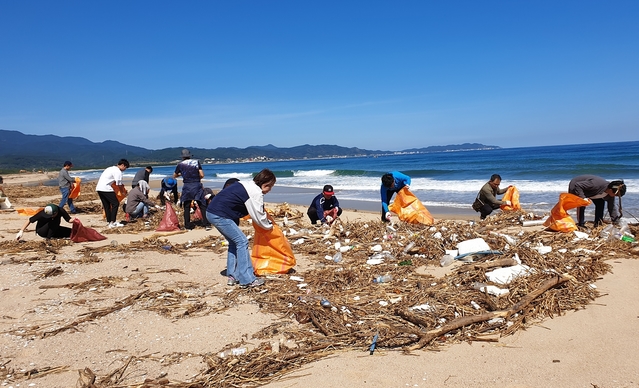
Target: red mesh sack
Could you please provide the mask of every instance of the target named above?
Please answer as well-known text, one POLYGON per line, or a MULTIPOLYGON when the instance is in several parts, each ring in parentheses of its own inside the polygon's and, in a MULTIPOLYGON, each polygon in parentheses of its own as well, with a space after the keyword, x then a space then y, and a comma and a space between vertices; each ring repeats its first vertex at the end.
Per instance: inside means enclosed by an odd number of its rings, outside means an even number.
POLYGON ((79 219, 75 218, 72 224, 72 229, 70 237, 71 241, 78 243, 81 242, 99 241, 104 240, 107 238, 92 228, 84 227, 79 219))
POLYGON ((194 222, 201 221, 203 220, 203 216, 199 206, 197 203, 198 202, 193 201, 192 203, 192 207, 195 209, 193 213, 191 216, 190 220, 194 222))
POLYGON ((162 231, 166 232, 179 230, 179 224, 177 215, 171 204, 167 202, 166 205, 166 209, 163 217, 156 231, 162 231))

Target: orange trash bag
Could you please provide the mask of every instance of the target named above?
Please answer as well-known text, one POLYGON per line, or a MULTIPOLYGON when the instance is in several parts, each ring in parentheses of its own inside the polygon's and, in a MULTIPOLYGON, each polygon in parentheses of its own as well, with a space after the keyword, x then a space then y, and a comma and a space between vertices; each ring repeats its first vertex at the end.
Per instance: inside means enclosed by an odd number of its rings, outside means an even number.
POLYGON ((80 242, 99 241, 104 240, 107 238, 92 228, 84 227, 79 219, 75 218, 72 224, 72 229, 70 237, 71 241, 78 243, 80 242))
POLYGON ((514 186, 510 186, 507 190, 502 199, 503 202, 507 200, 511 202, 511 206, 505 205, 501 205, 500 208, 503 211, 521 210, 519 198, 519 193, 518 189, 514 186))
POLYGON ((579 207, 587 206, 591 204, 590 199, 583 199, 571 193, 561 193, 559 197, 559 201, 552 209, 550 215, 543 225, 552 230, 567 233, 578 229, 575 222, 567 212, 568 210, 579 207))
POLYGON ((36 209, 32 208, 17 208, 16 211, 19 215, 29 216, 29 217, 34 215, 45 208, 41 207, 36 209))
POLYGON ((398 218, 403 221, 413 224, 420 223, 426 225, 431 225, 434 223, 434 219, 430 213, 417 197, 405 187, 398 192, 393 203, 389 205, 389 210, 398 215, 398 218))
POLYGON ((255 233, 251 255, 252 262, 255 274, 259 276, 270 274, 282 274, 287 273, 297 264, 291 247, 286 237, 278 226, 274 221, 270 214, 266 214, 273 225, 273 230, 265 230, 253 223, 255 233))
POLYGON ((74 199, 78 197, 80 193, 80 185, 81 179, 78 177, 75 178, 75 182, 72 186, 71 190, 69 194, 69 199, 74 199))
POLYGON ((125 198, 126 198, 128 193, 126 189, 124 187, 121 191, 120 187, 113 182, 111 185, 117 198, 118 202, 120 202, 125 198))
POLYGON ((166 205, 166 209, 163 217, 156 231, 160 232, 162 231, 166 232, 179 230, 179 223, 177 215, 171 204, 167 200, 166 205))

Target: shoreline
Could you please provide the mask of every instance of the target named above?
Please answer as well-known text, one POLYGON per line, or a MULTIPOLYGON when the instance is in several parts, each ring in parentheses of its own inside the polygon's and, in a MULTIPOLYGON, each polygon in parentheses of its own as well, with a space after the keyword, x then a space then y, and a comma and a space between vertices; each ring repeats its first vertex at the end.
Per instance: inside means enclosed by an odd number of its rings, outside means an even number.
MULTIPOLYGON (((313 199, 320 191, 301 187, 285 186, 279 186, 276 184, 271 192, 265 195, 265 203, 270 204, 288 203, 292 205, 308 207, 313 199)), ((53 186, 57 185, 57 176, 58 172, 50 172, 46 173, 31 173, 11 174, 3 176, 5 185, 10 184, 29 186, 35 186, 40 185, 49 186, 53 186)), ((475 221, 479 220, 479 215, 471 209, 469 204, 468 210, 455 207, 437 206, 427 206, 428 211, 437 219, 464 220, 471 220, 475 221)), ((340 199, 340 191, 336 190, 336 197, 340 203, 340 207, 358 212, 365 212, 376 213, 380 212, 381 205, 381 201, 372 201, 352 199, 340 199)), ((150 184, 151 190, 160 191, 160 180, 152 180, 150 184)), ((131 180, 125 178, 124 183, 127 190, 130 190, 131 180)), ((216 193, 222 188, 213 188, 216 193)), ((178 182, 178 189, 181 190, 181 186, 178 182)), ((149 199, 154 199, 152 194, 149 199)), ((97 181, 92 179, 88 182, 97 181)), ((83 170, 73 171, 80 172, 83 170)))

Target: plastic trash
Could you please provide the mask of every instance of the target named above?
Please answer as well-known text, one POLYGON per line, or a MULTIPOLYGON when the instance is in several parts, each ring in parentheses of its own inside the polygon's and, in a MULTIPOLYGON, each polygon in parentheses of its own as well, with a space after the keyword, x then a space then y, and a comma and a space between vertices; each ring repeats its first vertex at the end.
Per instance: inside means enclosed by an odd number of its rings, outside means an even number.
POLYGON ((369 349, 370 355, 373 355, 374 351, 376 347, 378 338, 378 334, 376 334, 373 338, 371 345, 369 349))
POLYGON ((440 261, 440 265, 443 267, 451 265, 454 261, 454 257, 450 255, 447 254, 442 257, 440 261))
POLYGON ((498 297, 509 293, 509 289, 502 289, 498 287, 491 285, 487 285, 483 283, 479 282, 476 282, 471 286, 475 289, 498 297))
POLYGON ((408 253, 415 245, 415 243, 414 242, 410 242, 405 248, 404 246, 403 253, 407 254, 405 253, 408 253))
POLYGON ((322 307, 329 308, 331 307, 331 303, 327 299, 323 298, 320 300, 320 304, 322 307))
POLYGON ((392 279, 392 275, 387 274, 385 275, 381 275, 374 278, 373 281, 375 283, 386 283, 391 281, 392 279))
POLYGON ((217 355, 221 358, 224 358, 228 356, 236 356, 240 355, 245 354, 247 349, 245 348, 232 348, 234 349, 227 350, 220 353, 217 355))
POLYGON ((483 251, 490 251, 491 249, 489 245, 481 238, 477 238, 469 240, 463 241, 457 244, 458 252, 460 256, 466 254, 478 252, 483 251))
POLYGON ((336 263, 338 263, 342 261, 343 259, 342 253, 338 251, 332 258, 332 260, 336 263))
POLYGON ((490 282, 500 284, 507 284, 516 278, 521 276, 525 276, 529 274, 531 270, 528 266, 520 264, 514 266, 499 268, 485 274, 486 277, 490 282))

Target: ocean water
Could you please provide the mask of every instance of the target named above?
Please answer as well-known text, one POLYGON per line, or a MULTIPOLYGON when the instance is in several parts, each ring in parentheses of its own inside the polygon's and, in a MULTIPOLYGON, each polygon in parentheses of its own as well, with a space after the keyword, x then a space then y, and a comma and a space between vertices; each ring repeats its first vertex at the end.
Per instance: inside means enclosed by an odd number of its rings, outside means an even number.
MULTIPOLYGON (((624 179, 627 186, 627 193, 622 199, 624 214, 639 217, 639 141, 633 142, 512 148, 418 154, 397 154, 375 157, 361 157, 295 160, 204 165, 205 185, 218 190, 227 178, 249 179, 263 168, 270 168, 277 176, 277 186, 320 191, 324 184, 332 184, 339 199, 379 202, 380 175, 392 170, 400 171, 412 177, 411 189, 426 206, 441 206, 468 209, 482 185, 495 173, 502 175, 502 188, 512 184, 519 189, 523 210, 541 213, 549 211, 558 199, 559 193, 566 192, 570 179, 580 174, 596 174, 608 180, 624 179)), ((151 179, 161 179, 172 174, 175 166, 155 166, 151 179)), ((76 175, 90 179, 98 179, 101 170, 80 172, 76 175)), ((131 178, 138 169, 133 167, 125 172, 125 176, 131 178)))

